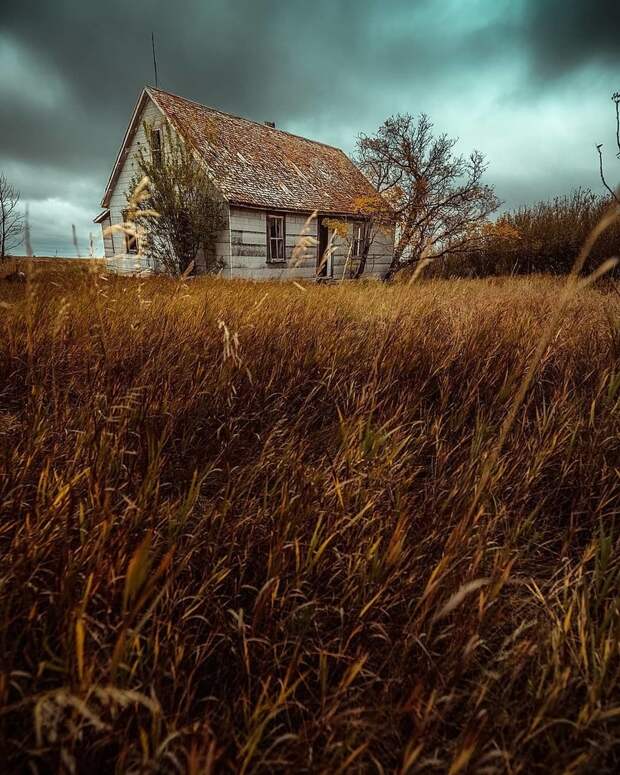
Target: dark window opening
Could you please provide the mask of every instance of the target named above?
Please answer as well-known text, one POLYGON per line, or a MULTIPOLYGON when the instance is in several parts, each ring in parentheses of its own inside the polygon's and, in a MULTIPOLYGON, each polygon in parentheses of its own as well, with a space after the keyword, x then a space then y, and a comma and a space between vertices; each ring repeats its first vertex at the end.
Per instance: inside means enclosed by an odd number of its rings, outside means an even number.
POLYGON ((285 262, 285 219, 283 215, 277 215, 267 214, 267 258, 269 262, 285 262))
POLYGON ((152 161, 155 166, 161 167, 163 163, 163 157, 162 134, 160 129, 154 129, 151 133, 151 147, 152 161))
POLYGON ((137 234, 135 231, 135 222, 128 222, 128 211, 124 210, 122 214, 125 228, 133 230, 131 233, 129 231, 125 231, 125 246, 127 254, 138 254, 138 239, 137 234))
POLYGON ((324 278, 328 278, 333 277, 333 259, 334 249, 333 240, 335 235, 330 229, 328 223, 328 219, 319 215, 317 218, 318 231, 317 236, 318 249, 317 258, 317 277, 324 278))

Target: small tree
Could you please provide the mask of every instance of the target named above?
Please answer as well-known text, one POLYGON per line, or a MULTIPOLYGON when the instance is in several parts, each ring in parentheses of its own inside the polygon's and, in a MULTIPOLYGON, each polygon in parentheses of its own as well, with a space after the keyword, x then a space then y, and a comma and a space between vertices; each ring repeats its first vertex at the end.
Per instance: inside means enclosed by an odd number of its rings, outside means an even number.
POLYGON ((491 186, 483 183, 482 178, 487 166, 483 155, 476 150, 467 158, 454 154, 456 140, 443 134, 435 138, 432 131, 433 125, 425 114, 416 119, 408 114, 394 116, 386 120, 374 136, 360 135, 357 145, 357 162, 382 196, 380 210, 388 206, 393 214, 396 230, 396 243, 389 274, 393 274, 405 266, 414 264, 423 258, 435 259, 445 255, 468 252, 479 244, 483 225, 500 204, 491 186))
POLYGON ((155 133, 146 124, 147 147, 140 150, 137 156, 139 171, 132 182, 132 190, 138 190, 144 177, 148 178, 148 185, 142 196, 129 198, 128 221, 139 220, 141 240, 146 251, 163 270, 175 276, 193 271, 199 252, 204 255, 207 270, 212 271, 218 268, 215 256, 215 244, 218 232, 225 226, 225 211, 222 197, 204 166, 189 148, 167 127, 164 142, 160 133, 155 133))
POLYGON ((19 206, 20 202, 20 196, 16 189, 11 185, 3 174, 0 174, 0 260, 4 260, 9 252, 16 247, 22 242, 22 236, 24 225, 24 217, 19 206))

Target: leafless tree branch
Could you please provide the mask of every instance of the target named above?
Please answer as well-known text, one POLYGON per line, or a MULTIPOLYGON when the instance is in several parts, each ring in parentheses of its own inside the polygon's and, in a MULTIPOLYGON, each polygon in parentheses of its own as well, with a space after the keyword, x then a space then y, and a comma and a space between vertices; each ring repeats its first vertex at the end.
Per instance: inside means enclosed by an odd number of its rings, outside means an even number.
POLYGON ((609 193, 613 200, 620 204, 620 200, 617 193, 611 188, 606 179, 604 172, 602 149, 602 144, 599 144, 596 146, 599 158, 599 169, 600 177, 604 187, 609 193))
MULTIPOLYGON (((596 146, 599 159, 599 174, 604 187, 610 195, 613 201, 620 205, 620 199, 618 191, 615 191, 608 183, 605 175, 602 150, 603 144, 601 143, 596 146)), ((616 157, 620 160, 620 92, 617 92, 612 95, 612 100, 615 104, 616 126, 616 143, 618 150, 616 157)))
POLYGON ((487 164, 483 155, 475 150, 468 158, 455 154, 456 140, 444 134, 434 137, 432 121, 423 114, 416 119, 409 115, 396 115, 386 120, 374 136, 362 135, 358 138, 357 159, 359 165, 390 205, 396 225, 396 244, 390 274, 407 265, 416 263, 422 258, 432 258, 449 252, 451 245, 464 246, 477 240, 477 228, 500 205, 492 187, 482 183, 487 164))
POLYGON ((0 260, 4 260, 9 252, 21 244, 23 231, 24 217, 21 211, 19 193, 3 174, 0 174, 0 260))

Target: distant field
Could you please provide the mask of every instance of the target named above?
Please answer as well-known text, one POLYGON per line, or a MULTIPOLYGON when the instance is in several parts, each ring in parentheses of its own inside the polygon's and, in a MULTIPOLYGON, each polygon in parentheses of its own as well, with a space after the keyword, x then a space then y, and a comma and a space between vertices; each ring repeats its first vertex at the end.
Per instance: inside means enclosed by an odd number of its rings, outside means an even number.
MULTIPOLYGON (((12 256, 6 259, 6 265, 27 262, 54 262, 59 263, 81 261, 91 262, 94 261, 105 261, 104 257, 91 257, 53 256, 12 256)), ((0 265, 4 267, 5 263, 0 265)))
POLYGON ((35 268, 43 269, 67 267, 73 268, 77 265, 82 265, 86 267, 99 269, 104 268, 117 274, 131 274, 150 270, 150 266, 147 260, 140 257, 136 257, 107 259, 103 257, 52 257, 46 256, 26 257, 9 258, 0 264, 0 277, 6 276, 17 268, 23 269, 26 264, 35 268))
POLYGON ((583 291, 570 302, 500 449, 500 430, 559 297, 560 282, 548 278, 347 285, 330 287, 113 277, 61 267, 34 273, 29 284, 0 283, 0 646, 0 759, 11 772, 37 765, 40 771, 195 772, 616 772, 620 764, 620 294, 612 288, 583 291))

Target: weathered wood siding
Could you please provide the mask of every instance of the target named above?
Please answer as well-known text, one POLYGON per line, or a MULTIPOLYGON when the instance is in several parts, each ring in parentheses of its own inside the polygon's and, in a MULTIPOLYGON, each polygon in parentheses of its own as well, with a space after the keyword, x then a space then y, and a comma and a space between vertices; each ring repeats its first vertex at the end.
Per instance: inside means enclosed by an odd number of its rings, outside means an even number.
MULTIPOLYGON (((130 193, 131 183, 138 170, 137 154, 140 148, 149 147, 144 128, 144 123, 155 128, 163 127, 166 121, 158 107, 149 98, 138 120, 138 127, 129 145, 129 150, 111 195, 109 209, 112 224, 121 224, 123 220, 123 212, 127 207, 127 198, 130 193)), ((224 274, 230 274, 230 239, 228 225, 218 235, 215 249, 216 259, 224 265, 224 274)), ((126 244, 124 234, 116 231, 113 235, 113 251, 110 243, 110 256, 126 256, 126 244)), ((197 261, 197 267, 198 271, 204 270, 205 266, 204 256, 198 256, 197 261)), ((106 246, 106 258, 109 250, 106 246)))
POLYGON ((315 219, 303 214, 286 213, 285 222, 285 263, 267 263, 266 211, 234 207, 230 208, 231 244, 231 276, 237 278, 260 279, 314 278, 316 269, 316 246, 311 246, 304 251, 296 248, 305 234, 315 237, 317 228, 315 219))
POLYGON ((379 230, 375 235, 368 254, 365 272, 368 276, 382 277, 388 270, 391 262, 394 250, 394 229, 379 230))
MULTIPOLYGON (((363 277, 382 277, 388 269, 391 261, 394 243, 394 234, 392 229, 388 231, 379 231, 374 235, 374 239, 370 246, 363 277)), ((350 276, 355 266, 351 260, 350 253, 353 229, 353 221, 348 225, 348 233, 346 238, 337 234, 332 241, 333 252, 332 257, 332 276, 337 279, 345 278, 350 276)))
MULTIPOLYGON (((313 279, 316 275, 318 247, 317 238, 317 219, 307 214, 285 212, 285 235, 286 263, 268 263, 267 258, 267 244, 266 221, 267 211, 237 207, 230 207, 231 258, 231 277, 260 280, 279 279, 313 279), (304 236, 314 237, 314 243, 303 250, 299 247, 304 236)), ((364 275, 380 277, 389 267, 393 249, 393 233, 379 232, 371 245, 364 275)), ((351 243, 352 223, 347 238, 335 236, 332 243, 333 251, 332 265, 333 277, 339 279, 350 274, 350 264, 347 260, 351 243)))

